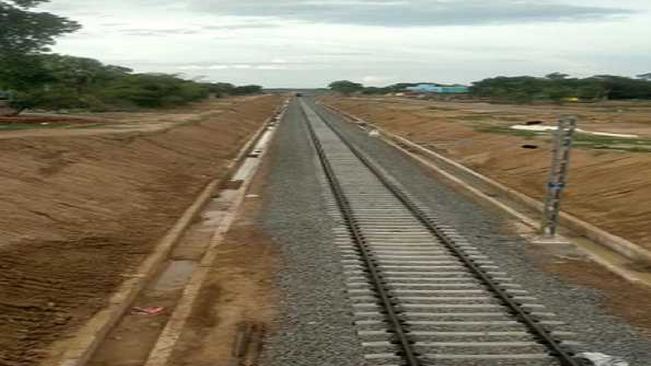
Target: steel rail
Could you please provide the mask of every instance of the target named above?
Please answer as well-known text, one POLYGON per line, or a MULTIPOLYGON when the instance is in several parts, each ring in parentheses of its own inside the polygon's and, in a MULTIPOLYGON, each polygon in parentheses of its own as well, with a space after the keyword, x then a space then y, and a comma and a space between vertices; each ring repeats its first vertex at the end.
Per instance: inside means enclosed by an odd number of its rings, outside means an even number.
POLYGON ((353 240, 363 259, 368 270, 368 277, 372 285, 380 300, 380 304, 383 308, 388 322, 393 333, 397 344, 402 350, 399 355, 403 357, 407 366, 422 366, 418 356, 413 347, 413 342, 404 327, 404 322, 400 317, 395 302, 384 285, 385 281, 380 271, 377 267, 374 256, 367 247, 367 242, 357 222, 355 215, 320 141, 302 106, 301 110, 307 122, 309 133, 336 201, 343 217, 350 231, 353 240))
POLYGON ((573 357, 574 353, 565 349, 560 340, 556 339, 546 328, 541 325, 539 320, 510 295, 485 271, 447 236, 427 215, 423 210, 419 207, 398 187, 387 179, 381 171, 355 146, 345 137, 341 131, 325 118, 316 106, 314 111, 351 151, 380 181, 383 185, 399 199, 426 228, 440 240, 471 272, 479 280, 494 294, 495 298, 508 308, 517 321, 525 325, 536 339, 550 350, 550 355, 558 359, 562 366, 581 366, 580 362, 573 357))

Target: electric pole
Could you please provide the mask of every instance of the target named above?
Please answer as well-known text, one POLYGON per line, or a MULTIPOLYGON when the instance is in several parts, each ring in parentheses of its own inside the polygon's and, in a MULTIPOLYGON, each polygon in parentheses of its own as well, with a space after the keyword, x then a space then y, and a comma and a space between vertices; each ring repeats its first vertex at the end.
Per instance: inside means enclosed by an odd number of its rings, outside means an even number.
POLYGON ((544 215, 542 227, 542 239, 545 240, 555 239, 557 230, 562 192, 566 186, 574 135, 577 125, 577 117, 572 115, 560 117, 558 123, 558 127, 553 137, 553 147, 551 168, 548 185, 548 192, 544 208, 544 215))

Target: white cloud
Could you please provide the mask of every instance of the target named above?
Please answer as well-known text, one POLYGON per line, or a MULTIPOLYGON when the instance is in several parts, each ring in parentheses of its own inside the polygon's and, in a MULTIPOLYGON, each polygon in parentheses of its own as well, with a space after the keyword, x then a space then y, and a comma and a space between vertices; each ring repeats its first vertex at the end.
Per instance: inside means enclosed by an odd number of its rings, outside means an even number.
POLYGON ((289 69, 285 66, 279 65, 259 65, 255 67, 255 68, 259 70, 284 70, 289 69))
POLYGON ((386 85, 397 80, 394 76, 376 76, 370 75, 368 76, 364 76, 361 81, 365 84, 367 84, 371 86, 377 86, 386 85))
POLYGON ((366 25, 379 26, 398 26, 466 25, 477 24, 510 24, 514 23, 560 21, 566 20, 581 21, 609 18, 615 16, 632 14, 632 10, 618 6, 600 6, 573 4, 549 0, 416 0, 390 1, 376 1, 370 0, 346 1, 336 0, 322 1, 288 0, 263 1, 257 0, 191 0, 189 7, 198 11, 241 16, 267 16, 321 23, 366 25))
POLYGON ((43 8, 81 21, 85 30, 61 39, 55 48, 56 52, 96 58, 108 63, 125 65, 141 72, 186 72, 188 76, 205 75, 211 80, 244 84, 255 83, 271 86, 319 87, 339 79, 350 79, 372 85, 405 81, 468 82, 490 76, 527 74, 542 75, 555 70, 578 75, 605 73, 632 75, 651 71, 651 49, 646 35, 651 33, 651 3, 646 0, 575 0, 571 6, 545 0, 496 0, 492 1, 466 0, 394 0, 388 1, 338 0, 299 2, 292 0, 270 2, 258 0, 201 0, 180 2, 169 0, 115 0, 103 2, 80 0, 56 0, 43 8), (633 13, 617 13, 620 8, 633 9, 633 13), (298 4, 298 12, 287 11, 298 4), (322 14, 313 11, 325 8, 322 14), (335 20, 333 14, 342 15, 335 20))

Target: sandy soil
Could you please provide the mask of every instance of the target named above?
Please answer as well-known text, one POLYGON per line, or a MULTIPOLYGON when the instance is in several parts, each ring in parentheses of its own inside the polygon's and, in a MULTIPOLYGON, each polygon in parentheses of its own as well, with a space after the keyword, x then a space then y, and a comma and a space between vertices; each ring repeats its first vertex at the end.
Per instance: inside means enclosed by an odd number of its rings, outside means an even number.
POLYGON ((0 365, 36 365, 46 356, 45 350, 54 341, 69 334, 101 307, 109 294, 149 251, 152 245, 176 220, 208 181, 223 174, 223 167, 234 157, 241 146, 280 103, 280 97, 269 97, 222 101, 213 101, 177 111, 139 115, 121 115, 115 125, 137 125, 140 120, 144 128, 132 127, 130 131, 84 130, 84 136, 61 134, 62 130, 1 131, 0 149, 0 286, 0 365), (164 128, 150 128, 163 124, 164 128))
MULTIPOLYGON (((546 138, 529 139, 515 135, 482 131, 476 126, 504 126, 535 120, 553 123, 560 114, 575 113, 581 115, 581 128, 604 131, 645 135, 651 133, 651 109, 648 104, 561 107, 557 106, 524 106, 492 105, 484 103, 452 103, 395 99, 338 98, 326 100, 337 107, 450 157, 490 177, 537 199, 544 197, 550 157, 550 145, 546 138), (535 144, 539 149, 522 149, 523 144, 535 144)), ((648 183, 651 178, 651 153, 579 148, 574 151, 569 187, 566 192, 563 209, 606 230, 651 249, 651 204, 651 187, 648 183)))

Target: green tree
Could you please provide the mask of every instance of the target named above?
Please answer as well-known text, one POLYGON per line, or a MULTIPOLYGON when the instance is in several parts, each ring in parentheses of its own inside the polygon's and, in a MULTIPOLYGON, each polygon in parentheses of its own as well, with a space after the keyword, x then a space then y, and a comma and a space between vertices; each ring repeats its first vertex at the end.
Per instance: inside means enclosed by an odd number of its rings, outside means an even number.
POLYGON ((645 74, 641 74, 637 75, 637 77, 642 79, 649 80, 651 81, 651 73, 643 73, 645 74))
POLYGON ((363 89, 362 94, 369 95, 374 95, 387 93, 385 88, 371 87, 367 87, 363 89))
POLYGON ((12 0, 10 1, 0 1, 0 89, 11 90, 16 96, 14 103, 18 113, 23 109, 33 105, 38 102, 30 98, 45 94, 45 85, 52 80, 37 54, 50 50, 49 46, 53 44, 56 37, 80 29, 79 24, 59 16, 45 12, 32 11, 35 6, 48 1, 49 0, 12 0))
POLYGON ((607 98, 612 99, 651 99, 651 80, 637 79, 611 75, 599 75, 587 78, 568 78, 563 74, 550 77, 542 78, 526 77, 499 77, 486 79, 473 83, 472 92, 478 96, 507 101, 524 102, 536 100, 550 100, 558 102, 568 97, 578 97, 583 99, 598 100, 607 98))
POLYGON ((243 95, 256 94, 261 92, 262 91, 262 87, 257 85, 247 85, 243 86, 235 87, 232 92, 233 95, 243 95))
POLYGON ((224 96, 233 95, 233 92, 236 87, 236 86, 230 83, 205 83, 206 87, 208 87, 209 91, 216 97, 222 97, 224 96))
POLYGON ((559 72, 553 72, 555 73, 551 73, 545 76, 547 79, 556 80, 562 80, 566 79, 569 75, 570 74, 567 74, 559 72))
POLYGON ((556 103, 562 103, 565 98, 572 97, 576 95, 575 91, 571 88, 566 86, 560 85, 554 85, 546 88, 544 93, 547 98, 552 101, 556 103))
POLYGON ((56 37, 68 33, 74 32, 81 27, 78 23, 50 13, 32 11, 32 8, 50 0, 2 0, 0 4, 0 52, 4 55, 8 54, 19 55, 33 54, 38 52, 49 51, 48 47, 53 44, 56 37))
POLYGON ((357 92, 361 91, 365 88, 362 84, 353 82, 346 80, 342 80, 340 81, 336 81, 329 84, 329 88, 333 91, 341 93, 348 95, 357 92))
POLYGON ((586 80, 582 85, 578 87, 577 91, 577 95, 580 99, 589 100, 600 100, 606 97, 606 91, 605 87, 601 83, 588 80, 586 80))
POLYGON ((133 106, 150 108, 171 106, 184 104, 206 98, 209 94, 209 89, 205 85, 192 81, 181 79, 177 75, 154 73, 149 73, 145 74, 132 74, 113 80, 103 87, 99 95, 101 99, 110 104, 125 107, 133 106))

